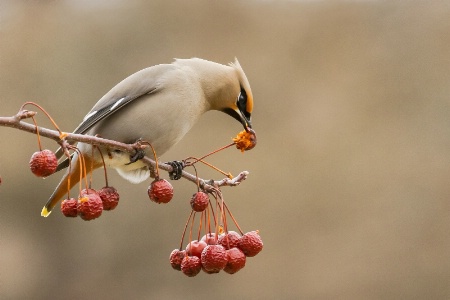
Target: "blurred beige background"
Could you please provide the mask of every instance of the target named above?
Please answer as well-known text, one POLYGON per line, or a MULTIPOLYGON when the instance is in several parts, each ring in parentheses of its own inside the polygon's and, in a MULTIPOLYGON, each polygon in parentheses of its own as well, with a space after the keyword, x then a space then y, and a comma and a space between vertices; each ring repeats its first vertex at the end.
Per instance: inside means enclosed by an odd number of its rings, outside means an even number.
MULTIPOLYGON (((59 175, 43 180, 32 175, 28 168, 28 159, 37 148, 35 136, 0 126, 0 175, 4 179, 0 189, 0 299, 450 299, 450 3, 446 1, 175 1, 124 1, 116 0, 16 1, 0 0, 0 116, 14 115, 24 101, 34 101, 44 106, 65 131, 73 130, 96 101, 121 79, 142 68, 178 58, 200 57, 226 64, 238 57, 251 83, 255 99, 254 126, 260 142, 255 149, 243 155, 232 149, 212 157, 211 162, 233 173, 249 169, 251 177, 239 188, 224 188, 224 195, 244 231, 259 229, 266 246, 261 254, 249 260, 243 270, 232 276, 224 273, 188 278, 172 270, 168 262, 170 251, 177 247, 189 209, 188 202, 195 188, 190 182, 174 182, 176 196, 168 206, 155 205, 148 200, 146 193, 148 182, 136 186, 123 181, 111 170, 110 180, 121 192, 121 203, 117 209, 92 222, 64 218, 58 210, 46 219, 40 217, 41 208, 59 180, 59 175)), ((223 114, 210 112, 163 160, 173 160, 204 153, 227 143, 241 129, 239 124, 223 114)), ((203 177, 221 177, 202 168, 203 177)), ((99 172, 96 177, 97 187, 104 185, 99 172)), ((54 150, 55 143, 45 140, 45 146, 54 150)), ((39 124, 49 126, 41 114, 39 124)))

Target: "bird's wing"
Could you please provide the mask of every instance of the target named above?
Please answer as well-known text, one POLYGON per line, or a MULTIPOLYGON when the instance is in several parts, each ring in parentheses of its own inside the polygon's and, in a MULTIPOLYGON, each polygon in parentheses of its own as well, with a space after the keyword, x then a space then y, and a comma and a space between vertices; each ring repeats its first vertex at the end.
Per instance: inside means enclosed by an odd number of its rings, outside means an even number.
POLYGON ((84 134, 96 124, 100 121, 104 119, 118 111, 123 107, 133 101, 146 94, 150 94, 156 91, 156 87, 152 87, 145 91, 141 94, 131 95, 127 95, 119 98, 117 97, 108 99, 108 103, 100 108, 90 111, 85 117, 82 123, 75 129, 73 133, 80 134, 84 134))
POLYGON ((96 124, 100 121, 120 110, 124 106, 146 94, 151 94, 156 92, 160 86, 160 78, 170 69, 174 67, 170 65, 159 65, 153 67, 147 68, 133 74, 122 81, 114 87, 97 102, 91 110, 85 117, 80 125, 75 129, 74 133, 81 134, 85 133, 96 124))
MULTIPOLYGON (((166 73, 175 67, 172 65, 159 65, 150 67, 137 72, 124 79, 114 87, 97 102, 91 110, 84 118, 81 124, 75 129, 73 133, 80 134, 84 134, 96 124, 100 121, 110 116, 131 102, 138 99, 144 95, 157 93, 160 88, 161 90, 161 79, 166 73)), ((64 154, 60 147, 55 154, 59 159, 64 154)), ((62 162, 58 168, 59 171, 67 166, 67 162, 62 162)))

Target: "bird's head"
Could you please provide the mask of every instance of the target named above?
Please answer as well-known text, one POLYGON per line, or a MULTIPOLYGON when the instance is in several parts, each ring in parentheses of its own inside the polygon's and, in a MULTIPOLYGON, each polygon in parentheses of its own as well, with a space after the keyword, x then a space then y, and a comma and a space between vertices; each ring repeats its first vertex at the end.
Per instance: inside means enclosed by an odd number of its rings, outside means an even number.
POLYGON ((251 116, 253 108, 253 97, 249 82, 244 72, 237 59, 236 58, 234 63, 230 63, 230 67, 233 68, 235 75, 234 86, 235 87, 231 89, 235 92, 231 94, 229 99, 223 102, 228 106, 222 108, 221 110, 232 117, 239 121, 243 126, 247 130, 252 127, 251 120, 251 116))
POLYGON ((191 59, 188 63, 195 64, 195 68, 198 73, 202 83, 203 89, 208 105, 208 110, 216 110, 221 111, 229 115, 241 123, 246 130, 252 127, 251 120, 251 116, 253 108, 253 97, 249 82, 244 72, 237 59, 232 63, 227 66, 199 59, 191 59))

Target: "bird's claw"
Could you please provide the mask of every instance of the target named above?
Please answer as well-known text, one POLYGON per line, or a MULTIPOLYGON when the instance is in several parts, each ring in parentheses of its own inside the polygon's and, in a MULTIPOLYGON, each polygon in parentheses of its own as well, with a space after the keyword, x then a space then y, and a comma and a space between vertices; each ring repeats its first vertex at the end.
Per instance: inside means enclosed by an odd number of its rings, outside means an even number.
POLYGON ((136 149, 136 152, 132 155, 130 155, 130 162, 125 165, 129 165, 145 157, 146 153, 145 150, 141 149, 136 149))
POLYGON ((169 176, 171 180, 179 180, 181 177, 184 166, 185 168, 185 163, 182 161, 174 161, 170 162, 166 162, 166 164, 171 165, 173 170, 170 173, 169 171, 169 176))

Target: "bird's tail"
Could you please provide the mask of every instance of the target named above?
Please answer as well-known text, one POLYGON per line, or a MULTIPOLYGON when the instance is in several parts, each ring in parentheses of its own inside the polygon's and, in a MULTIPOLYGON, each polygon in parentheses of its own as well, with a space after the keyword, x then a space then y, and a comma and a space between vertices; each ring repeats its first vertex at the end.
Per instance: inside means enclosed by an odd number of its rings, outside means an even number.
POLYGON ((82 167, 78 161, 78 155, 75 155, 72 160, 72 166, 67 171, 58 185, 43 208, 40 216, 46 217, 50 214, 53 208, 57 205, 58 201, 62 199, 67 192, 88 174, 98 167, 102 166, 102 163, 93 162, 91 157, 84 156, 84 162, 82 167), (84 167, 86 170, 85 172, 84 167))

